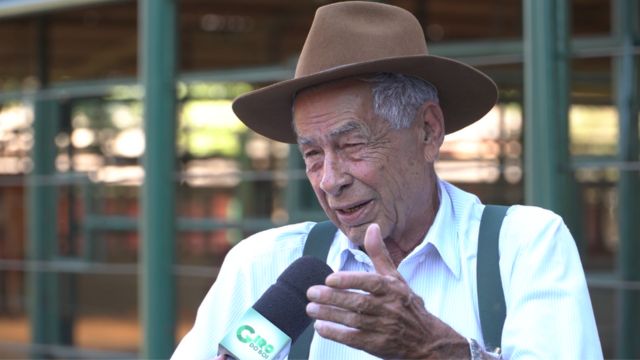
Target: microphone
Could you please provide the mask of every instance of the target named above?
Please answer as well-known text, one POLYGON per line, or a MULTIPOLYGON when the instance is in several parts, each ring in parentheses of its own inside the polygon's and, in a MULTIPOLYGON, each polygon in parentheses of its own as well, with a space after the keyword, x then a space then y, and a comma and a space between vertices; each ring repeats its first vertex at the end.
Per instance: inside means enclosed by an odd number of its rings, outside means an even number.
POLYGON ((307 289, 314 285, 324 284, 326 277, 334 271, 324 262, 312 256, 304 256, 299 258, 286 268, 276 281, 239 320, 233 323, 229 331, 219 344, 218 355, 226 355, 226 359, 247 360, 275 360, 282 359, 288 355, 291 345, 310 324, 312 320, 306 313, 306 306, 309 302, 306 296, 307 289))

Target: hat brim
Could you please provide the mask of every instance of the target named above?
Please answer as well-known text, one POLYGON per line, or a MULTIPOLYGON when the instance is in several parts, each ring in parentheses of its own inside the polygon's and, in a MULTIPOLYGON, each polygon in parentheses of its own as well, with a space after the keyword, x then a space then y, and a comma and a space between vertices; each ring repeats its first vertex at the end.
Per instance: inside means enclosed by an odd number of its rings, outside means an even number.
POLYGON ((451 59, 430 55, 417 55, 376 60, 337 67, 311 75, 280 82, 244 94, 235 99, 232 106, 235 113, 248 127, 260 134, 274 140, 292 144, 298 142, 292 124, 292 101, 295 94, 300 90, 327 82, 349 77, 382 72, 404 74, 420 78, 429 82, 436 87, 445 122, 446 135, 459 130, 482 118, 496 103, 498 94, 496 85, 489 77, 472 67, 451 59))

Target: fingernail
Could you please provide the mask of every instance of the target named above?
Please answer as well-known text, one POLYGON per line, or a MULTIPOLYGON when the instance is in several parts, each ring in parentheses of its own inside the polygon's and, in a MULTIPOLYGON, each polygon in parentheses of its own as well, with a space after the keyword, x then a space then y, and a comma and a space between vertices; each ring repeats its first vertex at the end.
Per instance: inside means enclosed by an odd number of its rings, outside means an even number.
POLYGON ((311 300, 316 300, 320 295, 320 294, 319 290, 315 287, 310 287, 307 292, 307 297, 311 300))
POLYGON ((313 316, 317 314, 318 312, 318 306, 316 303, 312 303, 312 302, 308 304, 307 303, 306 310, 307 314, 311 316, 313 316))
POLYGON ((325 281, 326 285, 334 287, 339 287, 340 285, 340 276, 335 274, 333 274, 329 275, 325 281))
POLYGON ((314 323, 314 329, 317 331, 322 331, 324 326, 324 321, 320 320, 316 320, 314 323))
POLYGON ((379 235, 381 231, 380 228, 379 224, 375 223, 373 223, 370 225, 371 231, 372 231, 377 235, 379 235))

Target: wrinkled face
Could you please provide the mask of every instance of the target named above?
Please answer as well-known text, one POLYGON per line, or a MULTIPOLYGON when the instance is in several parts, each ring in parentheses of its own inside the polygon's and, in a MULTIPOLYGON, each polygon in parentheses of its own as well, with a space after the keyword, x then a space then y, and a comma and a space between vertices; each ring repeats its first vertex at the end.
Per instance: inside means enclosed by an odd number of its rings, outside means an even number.
MULTIPOLYGON (((440 143, 429 141, 428 126, 422 121, 415 121, 409 129, 392 129, 386 120, 379 117, 373 112, 370 88, 366 83, 355 80, 344 80, 303 91, 295 98, 294 123, 298 138, 299 147, 304 159, 308 178, 322 207, 330 219, 356 244, 362 245, 366 228, 374 221, 380 225, 383 238, 401 242, 424 236, 429 225, 426 221, 436 202, 436 178, 433 169, 433 161, 437 156, 440 143)), ((420 110, 417 119, 428 110, 420 110)))

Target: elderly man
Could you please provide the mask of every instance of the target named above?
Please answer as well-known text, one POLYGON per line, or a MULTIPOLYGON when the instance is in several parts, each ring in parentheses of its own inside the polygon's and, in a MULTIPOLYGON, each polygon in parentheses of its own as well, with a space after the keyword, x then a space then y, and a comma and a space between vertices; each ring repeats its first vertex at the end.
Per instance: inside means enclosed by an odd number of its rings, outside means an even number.
MULTIPOLYGON (((573 239, 559 216, 537 207, 510 206, 499 231, 496 262, 507 314, 500 335, 501 349, 486 349, 479 307, 476 262, 478 258, 478 235, 484 207, 477 198, 439 179, 434 168, 444 136, 481 118, 495 104, 497 93, 494 83, 479 71, 453 60, 428 55, 421 26, 409 12, 389 5, 364 2, 342 2, 319 8, 298 62, 295 78, 243 95, 234 102, 234 111, 250 128, 272 139, 298 144, 305 162, 307 176, 324 211, 339 231, 325 241, 331 242, 325 261, 335 271, 323 284, 309 288, 307 313, 314 321, 315 333, 309 347, 309 359, 436 358, 553 358, 592 359, 602 355, 585 279, 573 239)), ((227 256, 217 279, 201 305, 194 327, 178 346, 173 358, 204 359, 215 357, 218 344, 234 320, 250 307, 292 261, 301 256, 312 223, 307 222, 261 232, 239 243, 227 256)))

